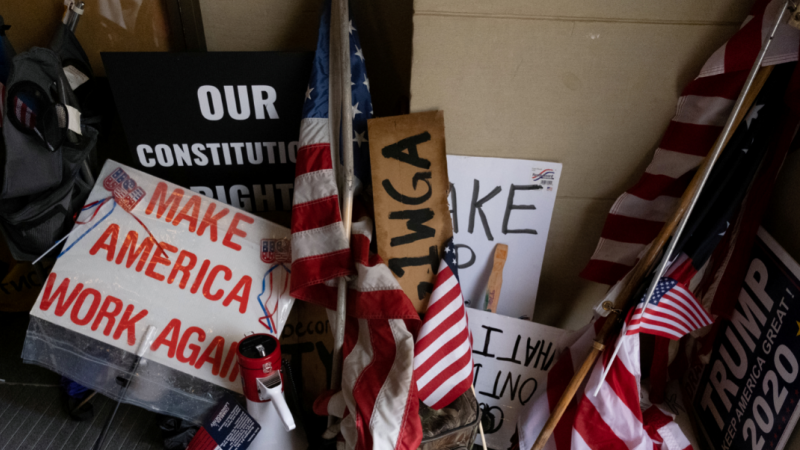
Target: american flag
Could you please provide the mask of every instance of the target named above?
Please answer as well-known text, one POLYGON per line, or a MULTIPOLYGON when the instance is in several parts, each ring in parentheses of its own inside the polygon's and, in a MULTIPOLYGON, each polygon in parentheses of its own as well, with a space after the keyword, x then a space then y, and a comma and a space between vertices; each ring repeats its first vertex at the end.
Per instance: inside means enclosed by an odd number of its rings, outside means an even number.
MULTIPOLYGON (((350 245, 346 239, 339 209, 339 200, 334 163, 341 164, 332 151, 330 143, 340 128, 339 114, 329 101, 329 91, 335 88, 329 79, 330 55, 337 50, 329 47, 331 8, 329 0, 323 9, 314 64, 306 93, 297 157, 292 216, 292 265, 291 296, 336 310, 337 277, 349 276, 343 364, 342 390, 325 394, 314 403, 315 412, 341 417, 342 421, 326 433, 327 438, 340 434, 349 448, 417 449, 422 437, 416 388, 413 383, 413 337, 408 327, 418 327, 419 317, 407 296, 380 257, 369 252, 373 228, 371 219, 363 213, 354 213, 350 245)), ((353 120, 355 171, 360 183, 370 181, 366 120, 372 109, 362 51, 357 32, 350 21, 350 51, 353 116, 344 120, 353 120)))
POLYGON ((455 250, 452 237, 447 242, 422 326, 419 332, 414 350, 414 373, 420 400, 432 409, 440 409, 448 405, 470 388, 473 376, 472 341, 457 272, 455 250))
MULTIPOLYGON (((639 335, 623 336, 618 356, 611 364, 611 369, 595 397, 594 392, 604 368, 609 364, 609 351, 596 362, 587 382, 582 385, 569 405, 546 445, 545 450, 631 449, 644 450, 687 450, 693 448, 679 426, 673 422, 674 417, 655 406, 647 407, 644 411, 640 402, 641 390, 640 381, 641 377, 639 335)), ((530 449, 574 374, 578 371, 591 348, 596 335, 602 326, 603 319, 599 319, 577 333, 574 343, 563 351, 547 375, 547 391, 522 409, 517 419, 517 442, 512 442, 512 449, 530 449)), ((614 291, 608 296, 613 298, 614 291)))
MULTIPOLYGON (((609 212, 596 249, 590 261, 580 275, 586 279, 611 285, 622 278, 635 264, 641 252, 656 236, 671 213, 695 172, 719 135, 761 47, 762 39, 766 37, 785 2, 777 0, 769 1, 762 0, 756 2, 738 32, 708 59, 696 79, 689 83, 678 100, 676 113, 671 121, 651 162, 638 182, 619 197, 609 212)), ((779 27, 762 65, 774 65, 797 60, 800 47, 800 31, 784 23, 779 27)))
POLYGON ((16 117, 20 124, 30 129, 34 129, 36 125, 36 114, 32 108, 28 106, 28 102, 24 101, 19 95, 14 98, 15 113, 16 117))
POLYGON ((639 303, 627 322, 625 334, 630 335, 642 332, 675 340, 695 330, 709 325, 713 322, 710 316, 695 298, 693 294, 681 284, 669 277, 661 277, 648 304, 644 309, 644 298, 639 303))

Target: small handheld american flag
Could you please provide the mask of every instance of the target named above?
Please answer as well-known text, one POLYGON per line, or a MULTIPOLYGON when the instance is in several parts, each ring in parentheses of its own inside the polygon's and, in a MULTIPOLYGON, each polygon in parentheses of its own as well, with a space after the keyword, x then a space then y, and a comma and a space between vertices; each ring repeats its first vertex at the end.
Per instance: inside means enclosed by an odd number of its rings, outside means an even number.
POLYGON ((417 385, 420 400, 432 409, 440 409, 448 405, 470 388, 473 376, 472 343, 465 306, 458 279, 455 250, 452 238, 447 241, 425 317, 414 348, 414 375, 417 385))
POLYGON ((710 316, 695 298, 693 294, 680 283, 670 277, 661 277, 646 308, 643 297, 632 313, 627 323, 626 336, 642 332, 677 340, 690 332, 709 325, 713 322, 710 316))

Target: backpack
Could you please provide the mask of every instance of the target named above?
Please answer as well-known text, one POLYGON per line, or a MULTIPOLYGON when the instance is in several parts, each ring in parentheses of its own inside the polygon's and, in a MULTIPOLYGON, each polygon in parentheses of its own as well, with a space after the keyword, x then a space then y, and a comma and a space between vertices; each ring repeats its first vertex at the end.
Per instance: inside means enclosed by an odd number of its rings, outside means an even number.
POLYGON ((13 257, 19 261, 32 261, 44 253, 72 227, 72 219, 82 206, 94 183, 86 161, 96 144, 98 131, 82 122, 79 104, 64 68, 65 63, 81 72, 88 78, 91 74, 86 56, 71 31, 61 24, 50 49, 35 47, 14 57, 5 87, 4 108, 2 127, 3 138, 0 142, 0 228, 5 236, 13 257))

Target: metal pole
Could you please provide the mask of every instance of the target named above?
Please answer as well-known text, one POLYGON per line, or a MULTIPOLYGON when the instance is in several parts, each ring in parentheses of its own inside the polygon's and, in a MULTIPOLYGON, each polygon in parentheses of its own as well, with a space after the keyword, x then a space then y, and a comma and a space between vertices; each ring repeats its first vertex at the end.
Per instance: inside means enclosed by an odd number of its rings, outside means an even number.
POLYGON ((84 2, 80 2, 66 1, 65 3, 66 9, 63 16, 62 21, 74 34, 78 21, 83 13, 85 4, 84 2))
MULTIPOLYGON (((337 158, 334 166, 338 166, 339 161, 343 161, 343 167, 339 177, 339 193, 341 200, 341 213, 345 238, 349 244, 351 232, 354 188, 354 166, 352 142, 352 101, 350 80, 351 76, 349 40, 350 27, 348 5, 348 0, 337 0, 332 3, 331 20, 331 45, 338 44, 338 48, 332 49, 331 54, 331 75, 335 69, 338 73, 339 86, 331 86, 339 90, 340 107, 336 105, 332 106, 341 112, 341 134, 338 146, 341 158, 337 158), (334 41, 333 33, 337 33, 338 40, 334 41), (336 15, 336 29, 332 26, 336 15)), ((334 345, 332 357, 331 390, 336 391, 341 390, 342 368, 342 349, 344 340, 346 317, 347 283, 346 277, 340 277, 338 281, 338 288, 334 345)), ((333 424, 336 419, 329 415, 329 425, 333 424)), ((338 123, 332 125, 338 128, 338 123)))

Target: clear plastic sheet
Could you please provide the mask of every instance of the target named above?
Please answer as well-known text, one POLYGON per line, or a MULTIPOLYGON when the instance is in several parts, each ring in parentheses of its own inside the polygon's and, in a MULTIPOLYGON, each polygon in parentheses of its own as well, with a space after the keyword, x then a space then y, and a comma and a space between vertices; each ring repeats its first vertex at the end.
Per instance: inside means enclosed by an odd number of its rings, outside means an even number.
MULTIPOLYGON (((31 316, 22 356, 24 363, 39 365, 67 377, 112 399, 118 400, 122 387, 116 378, 130 379, 135 355, 38 318, 31 316)), ((181 418, 198 424, 225 394, 232 395, 229 390, 147 359, 146 354, 123 401, 156 412, 181 418)), ((235 394, 244 403, 242 394, 235 394)))

